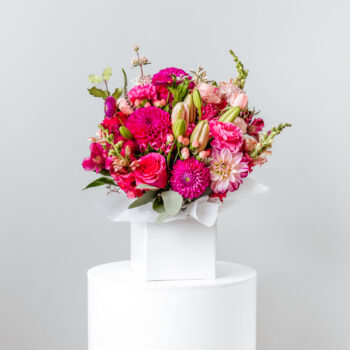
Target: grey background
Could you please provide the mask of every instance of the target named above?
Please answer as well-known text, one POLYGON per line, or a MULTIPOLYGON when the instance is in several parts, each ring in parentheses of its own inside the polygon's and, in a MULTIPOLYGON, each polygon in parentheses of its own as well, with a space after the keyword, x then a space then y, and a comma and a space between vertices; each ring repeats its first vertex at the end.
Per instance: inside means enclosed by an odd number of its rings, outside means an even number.
POLYGON ((0 11, 1 55, 1 164, 0 309, 0 348, 5 350, 86 350, 86 270, 96 264, 128 258, 128 225, 109 223, 90 204, 102 195, 98 191, 82 192, 81 188, 95 177, 81 169, 82 158, 88 154, 87 138, 95 132, 97 122, 102 118, 102 102, 87 95, 87 74, 101 72, 106 65, 113 65, 113 86, 121 86, 120 67, 126 67, 132 79, 138 72, 129 70, 133 44, 138 44, 154 63, 146 69, 152 73, 165 66, 177 66, 188 70, 200 63, 205 66, 210 76, 218 80, 234 75, 232 61, 227 51, 230 47, 236 51, 251 72, 246 87, 252 104, 261 110, 268 126, 290 120, 294 126, 276 140, 272 157, 265 166, 255 171, 254 178, 272 188, 266 196, 251 198, 220 218, 218 252, 220 258, 251 265, 259 271, 258 310, 258 350, 346 350, 350 349, 349 214, 349 70, 350 47, 348 14, 350 9, 347 1, 216 1, 206 4, 202 1, 152 2, 82 1, 32 1, 2 1, 0 11))

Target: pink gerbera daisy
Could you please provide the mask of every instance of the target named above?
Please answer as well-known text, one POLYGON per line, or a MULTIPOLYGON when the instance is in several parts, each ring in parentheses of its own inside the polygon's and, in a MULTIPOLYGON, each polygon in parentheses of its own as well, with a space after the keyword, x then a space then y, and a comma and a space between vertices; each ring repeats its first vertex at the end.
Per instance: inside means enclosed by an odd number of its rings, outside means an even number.
POLYGON ((156 150, 163 149, 166 145, 166 139, 168 134, 171 133, 171 121, 169 113, 159 108, 152 106, 153 107, 140 108, 133 112, 128 118, 126 122, 126 126, 139 144, 141 151, 144 151, 149 145, 156 150))
POLYGON ((170 180, 170 184, 172 189, 180 194, 185 198, 190 198, 188 199, 196 198, 203 194, 206 189, 210 184, 210 173, 208 169, 203 162, 201 162, 194 158, 190 158, 185 160, 177 160, 173 167, 170 180))

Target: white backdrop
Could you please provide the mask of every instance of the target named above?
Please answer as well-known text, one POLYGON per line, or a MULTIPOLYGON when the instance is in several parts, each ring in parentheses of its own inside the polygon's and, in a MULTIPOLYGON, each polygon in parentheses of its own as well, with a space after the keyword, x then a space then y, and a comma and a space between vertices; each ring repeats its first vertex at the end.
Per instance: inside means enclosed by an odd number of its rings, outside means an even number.
POLYGON ((114 72, 112 81, 117 87, 122 84, 121 66, 127 68, 131 78, 136 74, 129 66, 133 45, 141 45, 141 52, 151 56, 153 64, 146 69, 153 72, 165 66, 177 66, 188 70, 202 63, 212 78, 224 79, 233 74, 233 64, 227 49, 233 48, 251 71, 246 87, 252 104, 261 110, 268 126, 289 120, 294 124, 277 139, 269 163, 255 171, 254 177, 271 188, 268 195, 247 200, 229 214, 220 217, 218 254, 220 258, 248 264, 259 271, 258 313, 258 350, 346 350, 350 349, 349 214, 349 96, 350 28, 348 16, 350 8, 347 1, 214 1, 207 6, 201 1, 151 2, 66 0, 54 1, 2 1, 0 10, 1 48, 1 147, 0 326, 0 348, 8 350, 86 350, 86 270, 93 265, 128 258, 128 225, 108 223, 90 204, 102 194, 97 191, 82 192, 81 188, 95 177, 81 169, 81 159, 88 154, 87 137, 93 134, 97 123, 102 117, 102 103, 87 94, 87 74, 100 72, 106 65, 112 65, 114 72))

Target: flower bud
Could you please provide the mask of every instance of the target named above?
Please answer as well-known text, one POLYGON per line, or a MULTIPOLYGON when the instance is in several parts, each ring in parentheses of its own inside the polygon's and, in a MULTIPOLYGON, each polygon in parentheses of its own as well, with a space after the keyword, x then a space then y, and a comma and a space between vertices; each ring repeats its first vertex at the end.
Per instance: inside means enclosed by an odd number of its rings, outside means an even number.
POLYGON ((189 109, 187 105, 183 102, 178 102, 174 107, 172 111, 171 118, 173 126, 178 119, 182 119, 185 120, 185 121, 188 126, 189 122, 189 109))
POLYGON ((198 111, 199 116, 201 119, 202 114, 201 110, 202 106, 202 101, 201 96, 198 90, 196 89, 194 89, 192 94, 193 96, 193 100, 194 104, 198 111))
POLYGON ((177 119, 175 123, 173 123, 173 128, 172 126, 174 136, 177 140, 180 135, 182 136, 185 134, 187 127, 186 121, 182 119, 177 119))
POLYGON ((184 101, 184 102, 187 106, 189 110, 189 124, 195 122, 196 114, 196 107, 193 100, 193 96, 192 94, 188 94, 184 101))
POLYGON ((183 147, 185 148, 182 148, 181 153, 182 158, 186 160, 187 159, 188 159, 190 155, 189 150, 187 147, 183 147))
POLYGON ((209 125, 207 121, 206 120, 202 120, 197 124, 192 133, 190 141, 191 142, 191 146, 196 148, 198 153, 204 150, 209 140, 209 125), (195 146, 198 144, 198 147, 195 146))
POLYGON ((130 131, 124 126, 120 126, 119 131, 121 135, 125 138, 129 140, 131 140, 133 137, 130 131))
POLYGON ((219 122, 223 122, 224 123, 229 122, 233 122, 235 119, 239 114, 241 110, 242 109, 238 106, 237 106, 229 108, 219 119, 219 122))

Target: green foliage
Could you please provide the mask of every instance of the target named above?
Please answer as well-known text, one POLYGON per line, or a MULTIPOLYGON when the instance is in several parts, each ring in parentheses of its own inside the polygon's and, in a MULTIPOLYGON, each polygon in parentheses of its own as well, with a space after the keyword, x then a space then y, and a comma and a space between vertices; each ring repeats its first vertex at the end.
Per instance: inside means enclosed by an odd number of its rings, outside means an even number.
POLYGON ((128 104, 132 109, 134 109, 128 96, 127 83, 127 77, 126 73, 124 69, 122 69, 123 76, 124 78, 124 82, 123 91, 124 97, 128 104))
POLYGON ((148 190, 150 191, 146 191, 145 194, 137 199, 129 205, 129 209, 135 208, 146 204, 153 201, 157 194, 157 190, 148 190))
POLYGON ((112 68, 110 67, 106 67, 108 68, 105 68, 102 74, 104 80, 108 82, 112 74, 112 68))
POLYGON ((174 98, 173 103, 172 105, 175 106, 177 102, 182 102, 185 98, 188 92, 189 83, 190 83, 188 78, 186 77, 183 82, 179 83, 181 84, 173 83, 171 87, 168 88, 169 90, 172 94, 174 98))
POLYGON ((112 95, 117 101, 121 95, 122 95, 123 91, 121 88, 116 88, 112 95))
POLYGON ((160 188, 146 184, 140 184, 136 186, 137 189, 146 190, 157 190, 160 188))
POLYGON ((168 216, 167 212, 163 211, 165 212, 160 213, 160 215, 158 217, 156 222, 158 223, 156 224, 161 224, 169 215, 168 216))
POLYGON ((95 180, 89 184, 84 188, 84 190, 89 188, 96 187, 104 185, 112 185, 117 186, 113 179, 108 178, 104 177, 102 177, 95 180))
POLYGON ((153 202, 152 209, 153 207, 153 210, 159 213, 163 213, 165 210, 163 201, 161 197, 159 195, 153 202))
POLYGON ((163 200, 165 212, 169 215, 172 216, 177 215, 180 210, 183 202, 183 198, 182 197, 178 192, 170 190, 164 192, 163 193, 162 191, 161 196, 163 200))
POLYGON ((105 91, 101 89, 94 87, 90 87, 92 88, 88 89, 89 93, 93 96, 103 98, 105 100, 109 95, 108 91, 105 91))
POLYGON ((89 82, 94 83, 92 84, 97 84, 101 82, 102 82, 103 78, 98 75, 94 74, 90 74, 88 77, 89 82))

